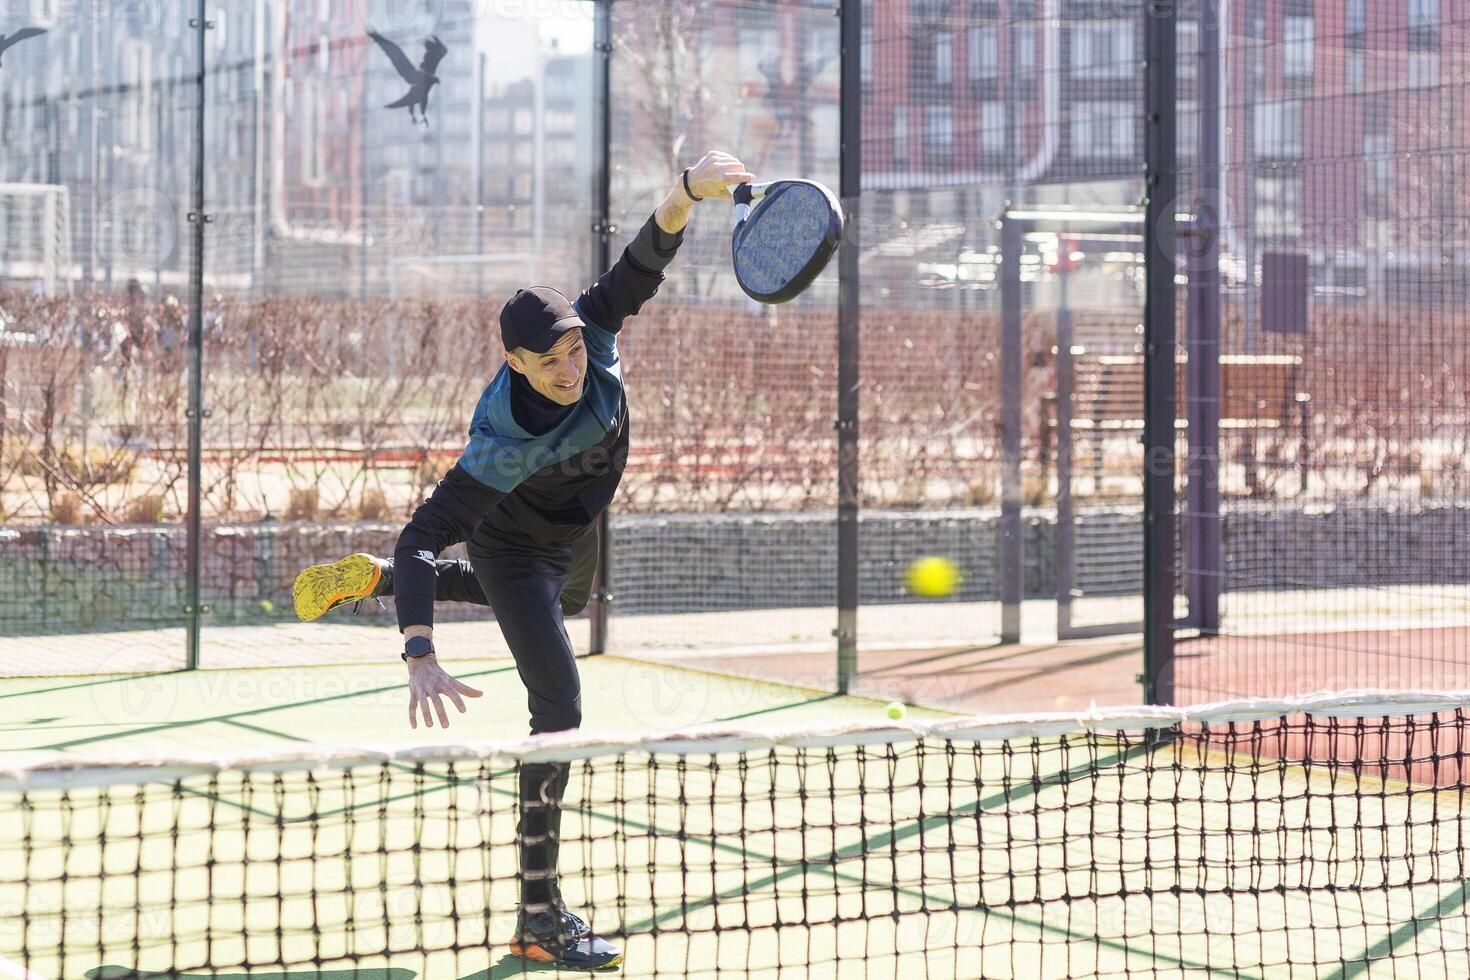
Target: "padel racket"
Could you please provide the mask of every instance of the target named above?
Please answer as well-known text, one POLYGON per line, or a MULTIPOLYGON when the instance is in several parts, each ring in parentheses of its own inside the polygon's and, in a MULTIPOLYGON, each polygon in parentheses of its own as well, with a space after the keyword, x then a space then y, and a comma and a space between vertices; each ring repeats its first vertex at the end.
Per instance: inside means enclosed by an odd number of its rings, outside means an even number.
POLYGON ((756 301, 767 304, 785 303, 800 294, 824 269, 843 237, 844 221, 841 206, 833 192, 818 182, 801 179, 789 179, 740 185, 731 192, 734 200, 734 229, 732 235, 732 257, 736 278, 744 292, 756 301))

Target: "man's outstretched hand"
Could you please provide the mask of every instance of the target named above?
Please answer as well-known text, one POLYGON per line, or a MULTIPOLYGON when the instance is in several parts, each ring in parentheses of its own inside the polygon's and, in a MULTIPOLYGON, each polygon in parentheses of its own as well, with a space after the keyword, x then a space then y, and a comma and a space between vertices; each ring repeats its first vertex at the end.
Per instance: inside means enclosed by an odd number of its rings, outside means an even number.
POLYGON ((747 170, 742 162, 734 156, 723 151, 711 150, 689 168, 689 184, 699 198, 717 198, 732 199, 734 185, 754 182, 756 176, 747 170))
POLYGON ((417 718, 421 714, 427 727, 434 727, 434 715, 438 717, 440 728, 447 728, 449 724, 448 716, 441 698, 447 696, 453 703, 460 714, 466 711, 463 697, 480 698, 483 692, 457 680, 446 672, 437 662, 432 652, 423 657, 408 659, 410 696, 409 717, 411 728, 417 728, 417 718))

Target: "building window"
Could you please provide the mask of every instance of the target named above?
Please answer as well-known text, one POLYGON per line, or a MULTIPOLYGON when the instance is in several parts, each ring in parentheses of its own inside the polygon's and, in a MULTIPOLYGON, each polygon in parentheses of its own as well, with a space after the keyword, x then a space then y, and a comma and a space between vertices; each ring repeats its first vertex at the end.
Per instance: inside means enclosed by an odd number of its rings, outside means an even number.
POLYGON ((1036 32, 1034 27, 1026 26, 1016 28, 1013 37, 1015 65, 1017 77, 1027 79, 1034 75, 1036 68, 1036 32))
POLYGON ((1089 79, 1114 78, 1127 78, 1136 72, 1136 56, 1134 23, 1126 21, 1077 23, 1071 30, 1071 68, 1075 76, 1089 79))
POLYGON ((1301 158, 1301 107, 1299 101, 1261 102, 1255 107, 1253 129, 1255 152, 1261 156, 1288 159, 1301 158))
POLYGON ((929 163, 948 163, 954 153, 954 110, 947 106, 930 106, 928 116, 928 142, 925 146, 925 160, 929 163))
POLYGON ((1181 158, 1193 159, 1196 155, 1201 138, 1200 127, 1200 116, 1196 105, 1190 104, 1179 107, 1176 128, 1176 146, 1178 154, 1181 158))
POLYGON ((1362 92, 1365 85, 1365 56, 1362 50, 1348 50, 1345 59, 1344 80, 1345 88, 1350 92, 1362 92))
POLYGON ((860 80, 863 85, 871 85, 873 81, 873 29, 869 24, 862 27, 862 35, 860 47, 860 80))
POLYGON ((986 101, 981 103, 979 145, 982 154, 1003 154, 1006 144, 1007 115, 1005 104, 999 101, 986 101))
POLYGON ((1439 60, 1438 53, 1433 51, 1412 51, 1408 53, 1406 77, 1407 84, 1412 87, 1430 87, 1439 85, 1439 60))
POLYGON ((991 80, 999 77, 999 39, 998 28, 991 26, 969 28, 969 75, 972 80, 991 80))
POLYGON ((895 106, 893 112, 893 126, 892 149, 893 159, 896 164, 908 163, 908 106, 895 106))
POLYGON ((1128 157, 1136 153, 1135 108, 1134 103, 1121 101, 1081 101, 1071 106, 1070 134, 1074 156, 1112 159, 1128 157))
POLYGON ((945 85, 951 84, 953 80, 953 46, 952 33, 945 31, 941 31, 934 35, 934 83, 945 85))
POLYGON ((1177 26, 1177 54, 1178 74, 1179 80, 1192 80, 1197 78, 1200 55, 1200 34, 1198 21, 1180 20, 1177 26))
POLYGON ((1298 79, 1311 79, 1314 71, 1314 21, 1313 17, 1287 16, 1283 23, 1283 70, 1286 77, 1298 79))
POLYGON ((1366 32, 1367 27, 1366 20, 1367 0, 1346 0, 1346 31, 1350 34, 1361 34, 1366 32))
POLYGON ((514 111, 514 116, 513 131, 517 134, 530 134, 533 130, 533 116, 531 110, 527 109, 522 109, 514 111))
POLYGON ((1285 237, 1301 235, 1300 198, 1300 178, 1295 176, 1256 178, 1255 224, 1264 235, 1285 237))
POLYGON ((1364 161, 1369 194, 1384 199, 1391 194, 1394 177, 1394 140, 1392 134, 1382 133, 1370 133, 1364 137, 1364 161))
POLYGON ((1439 23, 1439 0, 1408 0, 1408 26, 1410 30, 1431 30, 1437 28, 1439 23))

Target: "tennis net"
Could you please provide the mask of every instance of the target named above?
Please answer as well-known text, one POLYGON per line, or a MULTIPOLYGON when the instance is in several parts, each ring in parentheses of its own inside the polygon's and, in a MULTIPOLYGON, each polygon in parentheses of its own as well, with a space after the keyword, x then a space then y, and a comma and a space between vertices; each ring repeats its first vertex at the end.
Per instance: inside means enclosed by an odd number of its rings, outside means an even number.
POLYGON ((516 768, 528 762, 562 761, 571 769, 561 827, 561 892, 597 933, 626 947, 626 976, 1174 976, 1213 970, 1240 976, 1344 976, 1380 970, 1415 975, 1470 975, 1466 804, 1462 796, 1470 702, 1456 695, 1375 693, 1183 709, 1145 708, 813 731, 704 731, 612 742, 566 734, 523 743, 206 760, 47 763, 0 774, 0 973, 51 978, 269 974, 400 978, 504 976, 521 968, 506 952, 517 902, 516 768))

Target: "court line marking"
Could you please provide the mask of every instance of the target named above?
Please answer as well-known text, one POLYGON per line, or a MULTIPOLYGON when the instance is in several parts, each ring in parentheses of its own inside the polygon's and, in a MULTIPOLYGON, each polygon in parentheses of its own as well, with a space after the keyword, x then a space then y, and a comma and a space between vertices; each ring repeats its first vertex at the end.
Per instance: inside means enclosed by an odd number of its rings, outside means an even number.
POLYGON ((1364 974, 1371 968, 1374 962, 1386 960, 1398 947, 1411 938, 1416 938, 1421 930, 1435 927, 1439 921, 1464 906, 1470 895, 1470 881, 1464 881, 1460 886, 1444 894, 1430 907, 1415 913, 1411 920, 1402 924, 1378 942, 1362 952, 1358 958, 1348 962, 1335 973, 1328 975, 1333 980, 1344 980, 1364 974))

